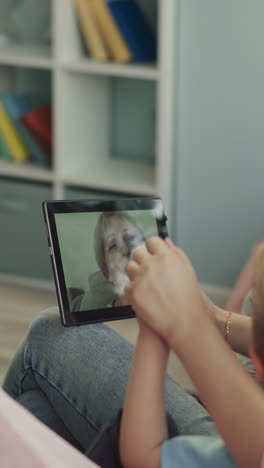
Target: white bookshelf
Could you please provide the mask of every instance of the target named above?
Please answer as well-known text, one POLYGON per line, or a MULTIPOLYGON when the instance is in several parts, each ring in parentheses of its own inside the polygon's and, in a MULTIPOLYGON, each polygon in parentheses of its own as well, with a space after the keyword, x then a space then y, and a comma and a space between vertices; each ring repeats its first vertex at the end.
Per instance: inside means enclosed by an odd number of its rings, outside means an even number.
POLYGON ((49 69, 53 69, 54 62, 52 59, 52 51, 51 47, 34 44, 23 44, 25 45, 10 44, 5 47, 0 49, 0 65, 9 65, 17 67, 21 66, 25 67, 49 69))
POLYGON ((29 163, 21 164, 10 164, 9 162, 1 161, 0 164, 0 175, 10 177, 18 178, 43 182, 50 182, 55 183, 55 176, 54 171, 44 168, 39 168, 39 167, 29 163))
MULTIPOLYGON (((172 172, 174 126, 173 115, 174 105, 176 46, 176 0, 139 0, 151 20, 156 23, 158 42, 158 61, 154 64, 138 65, 134 64, 120 65, 112 62, 98 63, 84 56, 74 8, 73 0, 51 0, 52 18, 52 46, 33 44, 9 44, 0 49, 0 93, 21 91, 40 90, 50 95, 53 104, 54 144, 53 164, 51 170, 28 164, 22 165, 0 162, 0 177, 8 177, 23 181, 45 182, 49 184, 54 198, 63 198, 68 188, 91 190, 103 190, 107 192, 148 195, 158 195, 162 197, 169 219, 171 218, 172 172), (135 130, 130 122, 133 147, 137 153, 137 114, 142 120, 142 125, 138 128, 139 140, 137 155, 130 154, 129 147, 115 153, 116 148, 125 146, 126 136, 122 139, 118 125, 127 131, 119 110, 116 127, 113 129, 113 97, 115 92, 120 101, 122 83, 128 87, 128 115, 131 107, 135 106, 135 130), (152 107, 143 100, 146 93, 153 102, 152 107), (150 141, 146 143, 144 139, 144 131, 150 141), (141 151, 152 157, 141 157, 141 151), (47 83, 47 90, 44 85, 44 76, 47 83)), ((127 117, 126 102, 122 102, 124 123, 127 117)))
POLYGON ((68 61, 66 60, 61 63, 61 67, 66 71, 72 72, 76 72, 92 74, 110 76, 115 76, 122 77, 143 79, 148 80, 159 80, 160 76, 159 69, 154 65, 142 65, 142 66, 130 64, 125 64, 127 65, 108 63, 110 62, 102 63, 98 63, 92 60, 88 59, 78 59, 76 60, 68 61))
POLYGON ((154 177, 154 168, 146 164, 140 162, 136 163, 132 161, 124 161, 114 160, 109 162, 109 158, 105 158, 104 164, 100 161, 97 165, 93 165, 87 176, 81 175, 77 176, 66 176, 62 178, 62 182, 67 185, 78 186, 88 189, 90 187, 94 189, 102 190, 106 189, 114 192, 118 191, 124 193, 133 194, 138 193, 144 195, 152 195, 156 193, 156 187, 153 183, 154 177), (111 172, 111 180, 109 180, 109 175, 111 172))

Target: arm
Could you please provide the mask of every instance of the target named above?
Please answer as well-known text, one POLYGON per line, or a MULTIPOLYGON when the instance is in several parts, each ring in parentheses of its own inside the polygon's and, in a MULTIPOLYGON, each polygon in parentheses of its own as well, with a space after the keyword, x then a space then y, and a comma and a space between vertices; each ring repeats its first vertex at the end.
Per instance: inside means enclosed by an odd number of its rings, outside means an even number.
POLYGON ((259 248, 263 245, 263 241, 256 244, 252 250, 251 255, 247 262, 244 266, 238 278, 231 294, 228 300, 226 305, 226 309, 231 311, 240 313, 242 307, 243 301, 247 293, 248 293, 252 286, 253 277, 259 248))
MULTIPOLYGON (((228 338, 228 343, 235 352, 248 356, 248 351, 251 340, 252 317, 250 317, 232 313, 231 320, 232 326, 228 338)), ((230 310, 225 310, 215 305, 206 295, 203 290, 201 290, 202 298, 204 303, 205 309, 215 324, 222 336, 225 337, 226 333, 226 326, 230 310)), ((260 246, 264 244, 264 240, 262 242, 256 245, 253 251, 250 261, 251 264, 256 262, 257 254, 260 246)), ((177 255, 179 250, 168 237, 165 242, 167 246, 171 249, 171 252, 177 255)), ((190 273, 193 274, 193 270, 190 264, 189 267, 190 273)), ((189 263, 187 257, 185 263, 189 263)), ((252 269, 252 277, 253 275, 253 267, 252 269)))
POLYGON ((248 374, 227 345, 212 323, 208 319, 202 322, 194 323, 194 326, 184 338, 184 343, 178 336, 173 344, 173 348, 178 354, 198 390, 199 395, 212 417, 230 452, 240 467, 259 468, 264 450, 264 400, 263 391, 248 374), (236 395, 234 399, 231 395, 236 395))
POLYGON ((167 437, 167 428, 164 404, 164 379, 168 355, 168 347, 162 339, 150 329, 144 325, 140 324, 140 329, 126 395, 121 425, 120 438, 120 455, 122 463, 124 467, 137 468, 160 468, 160 447, 162 443, 167 437))
MULTIPOLYGON (((232 349, 236 352, 247 356, 249 347, 251 340, 252 318, 250 317, 234 313, 232 313, 230 323, 230 330, 228 338, 228 343, 232 349)), ((211 310, 214 321, 217 328, 224 338, 226 334, 226 326, 229 314, 227 310, 222 309, 211 302, 211 310)))
MULTIPOLYGON (((198 390, 202 400, 212 415, 217 427, 236 462, 242 467, 259 468, 264 450, 264 397, 261 389, 247 373, 238 361, 216 327, 212 315, 208 313, 208 305, 202 293, 194 271, 188 259, 180 249, 172 250, 165 242, 158 238, 152 238, 147 241, 148 252, 137 251, 127 266, 127 272, 132 282, 126 287, 126 293, 138 315, 143 320, 165 339, 180 357, 198 390), (231 397, 235 394, 236 398, 231 397)), ((233 345, 243 348, 249 337, 249 322, 231 322, 231 341, 233 345), (239 327, 244 335, 240 343, 239 327), (232 331, 235 324, 235 332, 232 331)), ((220 321, 218 316, 217 324, 220 328, 220 321)))

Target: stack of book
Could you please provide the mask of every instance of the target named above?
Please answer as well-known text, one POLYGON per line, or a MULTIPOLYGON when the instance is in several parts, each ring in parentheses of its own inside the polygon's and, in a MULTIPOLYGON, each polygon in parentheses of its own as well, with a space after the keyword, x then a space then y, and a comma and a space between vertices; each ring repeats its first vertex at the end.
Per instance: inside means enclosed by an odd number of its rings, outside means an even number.
POLYGON ((36 105, 32 96, 25 94, 8 94, 0 96, 0 159, 16 163, 20 163, 31 162, 43 167, 50 166, 51 162, 52 146, 52 114, 50 105, 36 105))
POLYGON ((151 62, 156 59, 157 51, 157 43, 156 38, 141 8, 136 0, 73 0, 75 5, 77 16, 79 20, 80 27, 84 42, 92 58, 97 61, 106 61, 111 60, 118 63, 126 63, 131 62, 142 63, 151 62))

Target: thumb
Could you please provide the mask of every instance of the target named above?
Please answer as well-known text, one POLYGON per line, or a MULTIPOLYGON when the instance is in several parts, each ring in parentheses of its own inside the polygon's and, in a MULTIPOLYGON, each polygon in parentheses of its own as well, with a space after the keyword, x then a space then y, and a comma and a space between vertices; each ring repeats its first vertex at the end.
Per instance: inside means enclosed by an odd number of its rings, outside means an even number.
POLYGON ((175 253, 186 263, 186 262, 188 259, 188 258, 182 249, 181 249, 175 245, 169 237, 168 236, 165 240, 166 245, 175 253))
POLYGON ((177 252, 178 250, 174 243, 172 241, 168 236, 165 240, 165 242, 169 248, 177 252))
POLYGON ((196 275, 192 264, 190 260, 183 250, 177 247, 168 236, 165 240, 166 245, 175 253, 181 258, 187 268, 191 271, 196 275))

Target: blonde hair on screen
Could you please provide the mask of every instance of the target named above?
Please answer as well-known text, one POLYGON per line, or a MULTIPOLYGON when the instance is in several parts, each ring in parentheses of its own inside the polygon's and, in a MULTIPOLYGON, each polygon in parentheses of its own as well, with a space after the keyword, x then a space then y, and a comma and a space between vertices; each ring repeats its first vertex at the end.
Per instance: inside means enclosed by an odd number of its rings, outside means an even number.
POLYGON ((108 267, 105 250, 105 231, 110 221, 113 217, 121 219, 126 221, 136 227, 142 235, 142 239, 144 239, 144 236, 140 228, 134 219, 124 212, 104 212, 99 216, 95 230, 94 237, 94 247, 96 259, 98 265, 105 278, 108 279, 109 277, 109 272, 108 267))

